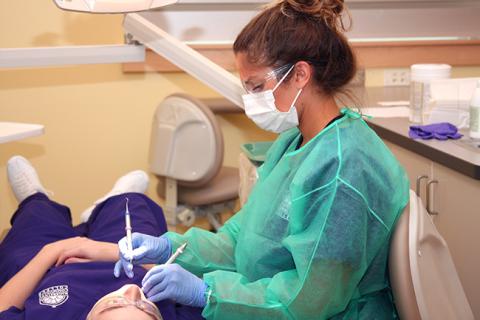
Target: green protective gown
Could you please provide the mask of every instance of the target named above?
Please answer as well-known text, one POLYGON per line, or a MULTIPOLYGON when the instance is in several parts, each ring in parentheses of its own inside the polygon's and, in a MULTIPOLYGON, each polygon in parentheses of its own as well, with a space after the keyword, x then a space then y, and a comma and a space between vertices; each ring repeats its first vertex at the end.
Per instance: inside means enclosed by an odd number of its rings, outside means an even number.
POLYGON ((389 284, 387 262, 390 238, 397 219, 408 202, 409 182, 403 169, 386 146, 358 114, 348 109, 342 109, 343 117, 329 125, 300 149, 301 135, 297 128, 290 129, 279 136, 267 154, 266 162, 259 168, 259 178, 245 206, 215 234, 195 227, 184 234, 166 233, 175 249, 187 240, 188 248, 176 261, 186 269, 203 278, 209 287, 207 304, 202 313, 205 318, 226 320, 247 319, 387 319, 397 318, 389 284))

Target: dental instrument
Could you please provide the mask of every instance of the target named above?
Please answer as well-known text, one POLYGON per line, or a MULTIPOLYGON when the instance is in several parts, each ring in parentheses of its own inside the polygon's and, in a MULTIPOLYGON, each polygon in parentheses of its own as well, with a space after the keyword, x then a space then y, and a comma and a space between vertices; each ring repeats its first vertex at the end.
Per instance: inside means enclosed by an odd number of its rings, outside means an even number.
POLYGON ((134 266, 133 265, 132 263, 133 255, 132 234, 131 229, 132 231, 131 225, 130 214, 128 206, 129 199, 127 198, 126 197, 125 217, 125 226, 127 242, 127 246, 128 250, 130 253, 132 258, 130 258, 130 265, 134 266))
POLYGON ((186 247, 187 246, 187 242, 184 243, 184 244, 180 246, 170 258, 166 261, 165 265, 168 265, 174 262, 174 261, 180 254, 184 252, 184 250, 186 247))

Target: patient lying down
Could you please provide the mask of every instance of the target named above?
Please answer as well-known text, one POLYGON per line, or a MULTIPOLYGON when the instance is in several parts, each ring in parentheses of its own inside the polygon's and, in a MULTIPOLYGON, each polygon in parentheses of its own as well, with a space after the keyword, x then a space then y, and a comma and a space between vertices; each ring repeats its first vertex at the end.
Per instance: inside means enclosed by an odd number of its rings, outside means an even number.
POLYGON ((85 222, 77 226, 72 226, 70 208, 50 200, 35 170, 25 158, 17 156, 9 160, 7 166, 9 181, 13 192, 19 203, 18 208, 11 218, 12 227, 0 245, 0 319, 86 319, 91 320, 120 319, 201 319, 201 309, 178 305, 174 301, 166 300, 155 303, 148 301, 140 288, 142 280, 147 271, 144 266, 134 266, 134 276, 130 279, 123 274, 117 279, 113 274, 114 265, 119 256, 117 243, 125 234, 124 210, 126 197, 128 197, 133 231, 159 236, 167 230, 162 210, 159 206, 143 194, 147 189, 148 177, 143 171, 134 171, 118 179, 111 191, 100 200, 85 216, 85 222))

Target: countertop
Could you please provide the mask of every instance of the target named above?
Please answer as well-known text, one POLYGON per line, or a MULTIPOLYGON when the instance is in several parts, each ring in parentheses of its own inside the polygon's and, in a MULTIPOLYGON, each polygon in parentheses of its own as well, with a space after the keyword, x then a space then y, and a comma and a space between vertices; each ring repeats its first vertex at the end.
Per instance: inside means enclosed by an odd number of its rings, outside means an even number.
MULTIPOLYGON (((408 135, 410 123, 407 117, 394 117, 392 118, 379 118, 367 119, 367 121, 380 137, 413 152, 456 171, 464 174, 476 180, 480 180, 480 140, 471 140, 468 135, 468 130, 459 130, 464 136, 458 140, 449 140, 445 141, 433 140, 413 140, 408 135)), ((363 107, 380 107, 378 101, 400 101, 409 99, 409 87, 385 87, 383 88, 375 88, 357 89, 361 99, 363 107)))
MULTIPOLYGON (((414 140, 410 138, 408 134, 410 123, 407 117, 376 117, 371 119, 366 119, 369 124, 375 131, 382 138, 431 160, 468 176, 476 180, 480 180, 480 140, 475 141, 470 139, 466 130, 459 131, 464 135, 463 139, 442 141, 434 140, 414 140)), ((388 114, 390 108, 393 114, 395 108, 391 107, 380 106, 379 102, 405 101, 409 101, 409 87, 405 86, 400 87, 351 87, 350 90, 353 95, 353 102, 351 97, 344 97, 341 101, 346 105, 353 106, 357 106, 367 114, 367 110, 372 111, 371 108, 382 108, 381 113, 388 114)), ((201 100, 210 107, 214 113, 220 114, 225 113, 236 113, 243 112, 243 110, 235 106, 230 102, 224 99, 205 99, 201 100)))
POLYGON ((37 124, 16 123, 10 122, 0 122, 0 143, 5 143, 20 140, 31 137, 42 135, 44 132, 44 126, 37 124))

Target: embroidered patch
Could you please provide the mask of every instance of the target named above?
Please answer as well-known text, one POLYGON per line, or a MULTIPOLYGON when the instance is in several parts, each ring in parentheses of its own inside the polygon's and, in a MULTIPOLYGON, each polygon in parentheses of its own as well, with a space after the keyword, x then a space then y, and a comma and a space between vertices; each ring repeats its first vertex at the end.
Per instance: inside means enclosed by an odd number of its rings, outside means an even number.
POLYGON ((49 306, 55 308, 61 305, 67 301, 69 297, 68 290, 68 285, 61 285, 57 286, 53 286, 45 289, 39 292, 39 304, 49 306))

